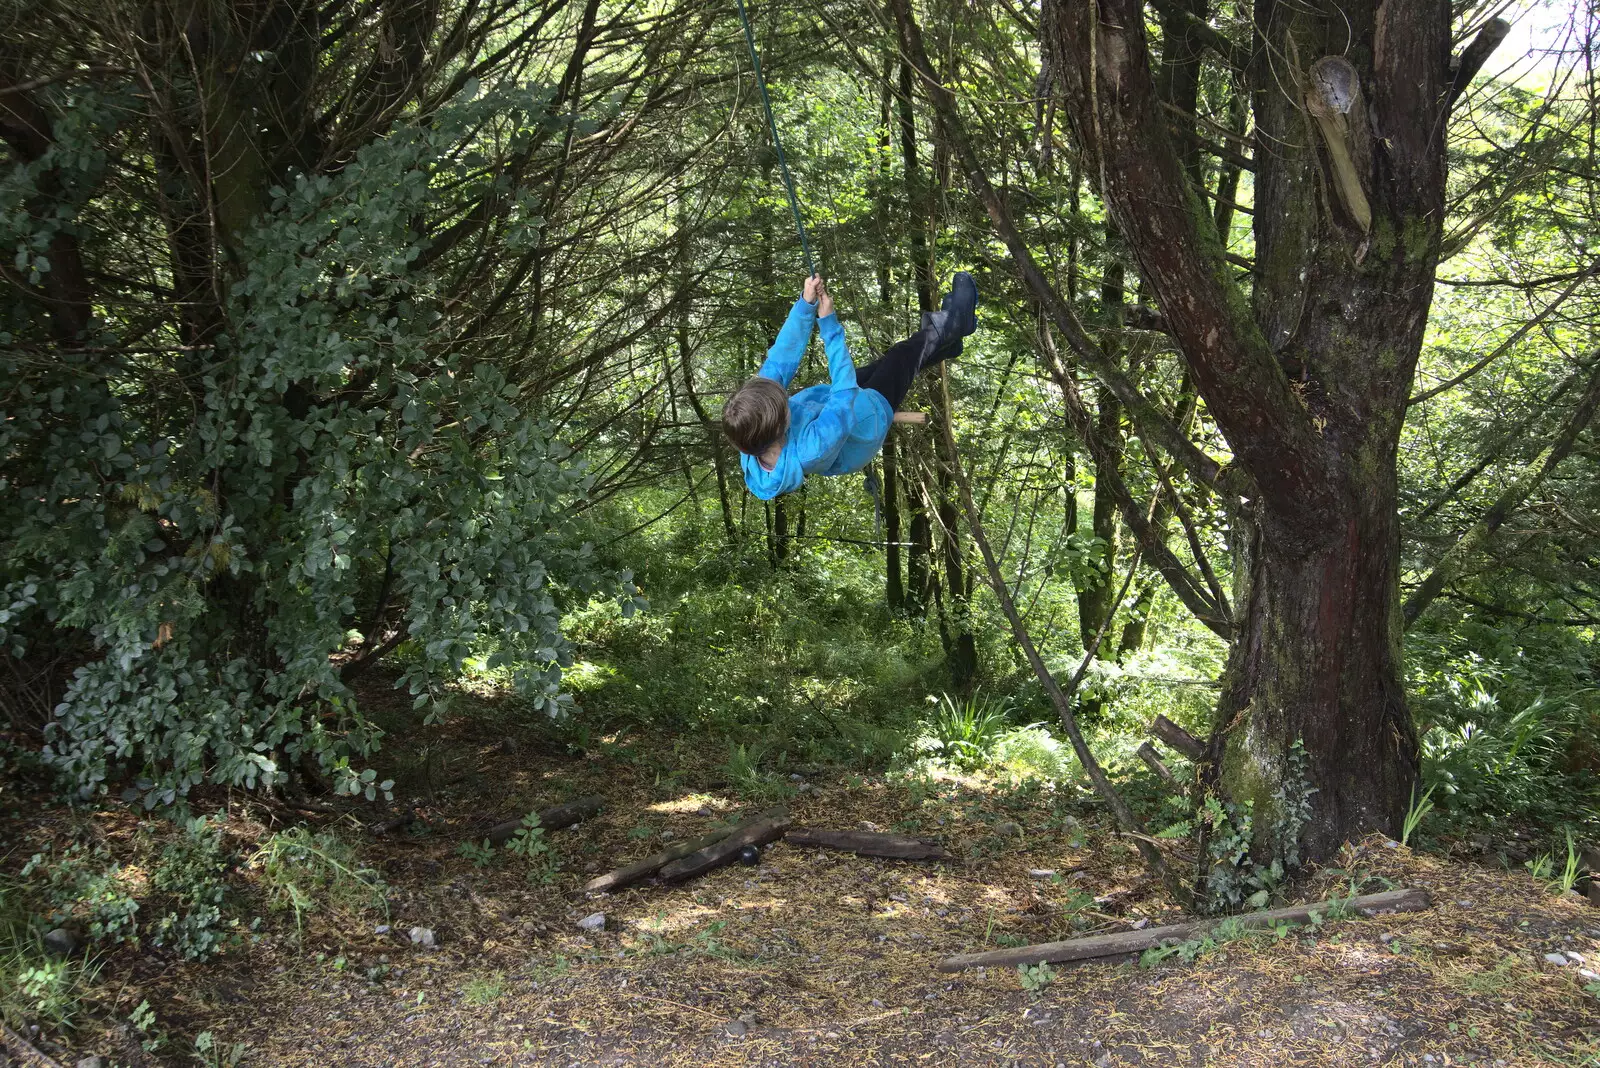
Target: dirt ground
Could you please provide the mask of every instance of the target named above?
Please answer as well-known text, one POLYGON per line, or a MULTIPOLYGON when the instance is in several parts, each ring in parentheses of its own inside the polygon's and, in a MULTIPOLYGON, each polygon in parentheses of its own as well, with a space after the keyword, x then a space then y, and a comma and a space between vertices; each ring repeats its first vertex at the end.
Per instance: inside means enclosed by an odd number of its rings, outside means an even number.
MULTIPOLYGON (((121 1017, 145 999, 173 1041, 152 1055, 90 1019, 58 1058, 103 1054, 107 1064, 193 1064, 189 1041, 206 1029, 244 1065, 819 1065, 1600 1065, 1600 1002, 1579 972, 1600 963, 1600 908, 1551 894, 1531 878, 1471 859, 1413 852, 1376 838, 1351 849, 1298 895, 1303 900, 1399 885, 1430 889, 1435 905, 1422 913, 1336 921, 1240 939, 1142 968, 1137 962, 1068 968, 1029 991, 1015 969, 940 974, 933 966, 946 955, 1175 919, 1087 797, 963 780, 910 785, 843 770, 812 769, 753 788, 719 781, 722 760, 651 739, 609 739, 583 753, 482 722, 385 751, 405 764, 397 792, 424 817, 411 831, 373 838, 361 825, 382 818, 382 805, 313 819, 345 830, 389 884, 388 915, 311 913, 301 935, 285 915, 267 915, 262 938, 200 965, 150 951, 125 951, 105 962, 99 992, 121 1017), (893 830, 940 839, 956 858, 941 864, 894 862, 773 844, 752 867, 734 865, 678 886, 647 885, 591 900, 573 893, 587 877, 709 829, 736 812, 787 803, 796 825, 893 830), (549 836, 563 868, 550 886, 532 882, 518 856, 480 868, 457 850, 491 823, 588 792, 606 799, 599 817, 549 836), (582 930, 577 921, 603 911, 604 930, 582 930), (432 947, 412 942, 413 927, 432 932, 432 947)), ((241 852, 290 813, 235 798, 226 830, 241 852)), ((110 811, 95 817, 113 842, 132 817, 110 811)), ((4 829, 23 838, 47 833, 44 821, 21 820, 4 829)), ((252 868, 236 873, 247 901, 252 868)))

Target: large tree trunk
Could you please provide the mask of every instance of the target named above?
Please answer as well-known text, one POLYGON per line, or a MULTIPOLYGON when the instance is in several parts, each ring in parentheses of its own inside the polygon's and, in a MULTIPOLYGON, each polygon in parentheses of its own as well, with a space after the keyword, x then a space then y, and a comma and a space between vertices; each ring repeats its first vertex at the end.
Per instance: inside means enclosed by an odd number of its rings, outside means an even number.
POLYGON ((1417 774, 1417 739, 1405 706, 1400 669, 1395 455, 1407 397, 1427 317, 1442 225, 1449 30, 1447 5, 1383 5, 1367 0, 1336 10, 1258 0, 1251 83, 1256 121, 1256 267, 1250 296, 1234 281, 1211 211, 1171 140, 1149 59, 1142 6, 1137 0, 1066 3, 1046 3, 1046 41, 1074 131, 1107 203, 1191 368, 1195 383, 1251 484, 1239 513, 1247 526, 1238 629, 1212 743, 1213 780, 1234 803, 1253 806, 1256 853, 1287 858, 1328 856, 1345 840, 1374 830, 1397 831, 1417 774))
MULTIPOLYGON (((907 0, 890 0, 903 44, 968 175, 1025 281, 1076 358, 1117 395, 1153 457, 1163 452, 1198 485, 1224 493, 1239 535, 1237 615, 1205 567, 1205 590, 1165 549, 1138 507, 1123 499, 1123 516, 1183 602, 1215 632, 1235 642, 1214 737, 1209 783, 1254 814, 1255 852, 1288 861, 1325 858, 1342 842, 1373 830, 1397 831, 1416 779, 1418 751, 1401 689, 1395 455, 1431 299, 1445 213, 1445 153, 1450 102, 1488 52, 1476 41, 1451 72, 1449 5, 1356 0, 1339 6, 1257 0, 1248 56, 1210 26, 1197 36, 1231 63, 1245 65, 1256 121, 1253 285, 1242 286, 1202 194, 1182 164, 1154 82, 1141 0, 1045 0, 1040 34, 1076 143, 1189 368, 1190 379, 1233 454, 1225 468, 1205 454, 1096 347, 1038 264, 964 129, 956 99, 931 67, 907 0)), ((1073 380, 1046 359, 1076 430, 1099 449, 1073 380)), ((1505 24, 1493 19, 1479 37, 1503 37, 1505 24)))
POLYGON ((1343 842, 1375 829, 1397 834, 1417 773, 1417 738, 1406 707, 1401 674, 1398 586, 1398 538, 1392 444, 1387 472, 1371 480, 1349 479, 1345 507, 1334 522, 1340 536, 1305 554, 1251 522, 1239 631, 1230 655, 1212 741, 1210 777, 1234 803, 1253 805, 1256 844, 1261 856, 1322 858, 1332 855, 1343 842), (1302 827, 1291 811, 1310 789, 1311 819, 1302 827), (1294 768, 1296 745, 1304 755, 1305 767, 1294 768))

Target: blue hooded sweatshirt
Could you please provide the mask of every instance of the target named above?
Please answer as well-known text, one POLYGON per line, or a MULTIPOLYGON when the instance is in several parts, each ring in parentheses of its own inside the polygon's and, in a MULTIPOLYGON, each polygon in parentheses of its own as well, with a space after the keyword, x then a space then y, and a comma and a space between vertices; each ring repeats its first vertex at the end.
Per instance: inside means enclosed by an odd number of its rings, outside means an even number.
POLYGON ((817 320, 815 305, 801 299, 795 303, 757 375, 776 380, 787 389, 798 369, 814 324, 819 328, 828 362, 831 383, 809 387, 789 396, 789 426, 781 453, 773 470, 764 469, 755 455, 741 454, 741 466, 748 489, 758 499, 769 500, 798 488, 806 474, 841 475, 864 468, 880 450, 893 417, 893 409, 884 395, 870 388, 859 388, 842 325, 834 314, 817 320))

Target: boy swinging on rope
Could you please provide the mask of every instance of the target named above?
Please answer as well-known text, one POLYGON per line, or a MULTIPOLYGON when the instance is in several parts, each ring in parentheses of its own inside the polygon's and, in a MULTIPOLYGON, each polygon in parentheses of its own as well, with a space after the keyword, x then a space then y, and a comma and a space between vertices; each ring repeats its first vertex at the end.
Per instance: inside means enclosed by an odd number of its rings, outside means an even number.
POLYGON ((818 274, 808 278, 759 371, 731 396, 723 408, 724 433, 741 452, 741 465, 747 487, 758 499, 769 500, 798 488, 807 474, 842 475, 864 468, 880 450, 892 420, 918 371, 960 354, 964 338, 976 330, 977 287, 970 274, 959 271, 939 311, 924 314, 921 328, 858 372, 851 360, 844 333, 823 280, 818 274), (808 387, 791 396, 786 392, 809 342, 813 326, 819 327, 828 363, 831 382, 808 387))

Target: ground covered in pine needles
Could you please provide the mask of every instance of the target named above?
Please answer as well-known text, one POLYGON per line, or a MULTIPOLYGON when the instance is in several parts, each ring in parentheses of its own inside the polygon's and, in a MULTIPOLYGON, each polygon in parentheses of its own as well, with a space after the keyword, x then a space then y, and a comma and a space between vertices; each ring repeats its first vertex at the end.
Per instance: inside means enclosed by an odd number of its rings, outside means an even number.
MULTIPOLYGON (((601 739, 581 750, 477 720, 459 722, 384 753, 404 760, 395 805, 305 812, 234 797, 222 828, 238 864, 229 874, 231 911, 247 917, 234 944, 204 964, 147 946, 122 948, 103 959, 73 1031, 34 1035, 38 1050, 66 1064, 97 1053, 105 1064, 410 1065, 1414 1065, 1600 1064, 1600 1002, 1583 973, 1600 961, 1600 909, 1479 859, 1413 852, 1378 839, 1359 844, 1296 893, 1299 901, 1405 885, 1430 889, 1435 905, 1423 913, 1343 920, 1185 947, 1156 963, 1095 964, 1021 976, 1015 969, 938 973, 942 956, 1177 920, 1087 795, 971 780, 899 780, 831 768, 730 779, 724 760, 650 738, 601 739), (787 804, 797 826, 890 830, 939 839, 956 859, 936 864, 887 861, 773 844, 754 866, 730 866, 679 886, 644 885, 594 900, 574 893, 586 878, 771 804, 787 804), (255 849, 290 818, 338 831, 386 883, 386 905, 309 901, 300 919, 271 907, 275 891, 255 849), (606 801, 598 818, 548 835, 549 854, 462 853, 492 823, 590 792, 606 801), (419 822, 377 838, 367 829, 408 801, 419 822), (143 1002, 142 1031, 126 1021, 143 1002), (604 929, 578 926, 598 912, 604 929)), ((112 852, 141 832, 123 809, 65 815, 21 808, 3 823, 9 873, 69 822, 87 823, 112 852)))

